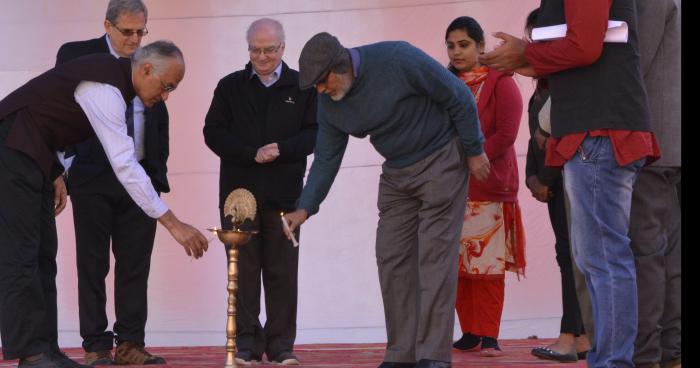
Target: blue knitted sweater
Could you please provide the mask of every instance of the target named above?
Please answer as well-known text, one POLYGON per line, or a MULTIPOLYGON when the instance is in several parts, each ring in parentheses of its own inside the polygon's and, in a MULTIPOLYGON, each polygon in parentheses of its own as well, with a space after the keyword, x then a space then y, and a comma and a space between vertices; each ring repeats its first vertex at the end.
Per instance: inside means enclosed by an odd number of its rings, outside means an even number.
POLYGON ((465 84, 435 60, 419 49, 406 42, 389 41, 358 47, 360 58, 359 70, 349 91, 341 101, 334 101, 324 94, 318 95, 318 123, 319 127, 312 166, 297 207, 308 210, 309 215, 315 214, 325 198, 340 167, 349 135, 362 138, 369 135, 371 144, 386 160, 385 165, 394 168, 406 167, 421 160, 451 141, 454 137, 459 136, 467 157, 482 154, 484 137, 481 132, 474 99, 465 84))

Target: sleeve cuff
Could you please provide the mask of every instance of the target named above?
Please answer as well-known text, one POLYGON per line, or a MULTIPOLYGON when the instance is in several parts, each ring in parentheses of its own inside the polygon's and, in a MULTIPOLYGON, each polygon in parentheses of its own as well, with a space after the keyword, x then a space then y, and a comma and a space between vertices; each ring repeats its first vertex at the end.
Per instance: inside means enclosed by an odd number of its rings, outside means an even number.
POLYGON ((150 207, 149 209, 145 210, 146 214, 150 217, 155 219, 159 218, 165 214, 169 209, 165 203, 158 197, 150 207))

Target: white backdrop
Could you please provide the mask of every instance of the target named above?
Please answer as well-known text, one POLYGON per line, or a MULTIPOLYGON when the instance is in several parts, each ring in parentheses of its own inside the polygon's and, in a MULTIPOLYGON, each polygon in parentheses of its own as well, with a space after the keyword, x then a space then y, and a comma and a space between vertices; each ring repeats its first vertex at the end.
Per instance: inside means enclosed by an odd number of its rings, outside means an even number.
MULTIPOLYGON (((181 219, 201 229, 217 225, 218 158, 205 147, 201 129, 217 80, 247 63, 245 29, 254 19, 265 16, 281 20, 287 33, 285 61, 296 70, 301 47, 314 34, 323 30, 334 34, 348 47, 385 40, 407 40, 446 65, 444 31, 451 20, 460 15, 474 16, 488 34, 501 30, 520 36, 526 14, 540 3, 536 0, 442 1, 416 0, 314 0, 310 1, 290 0, 261 1, 249 0, 146 0, 150 15, 145 43, 160 39, 171 39, 183 49, 187 65, 186 77, 167 103, 171 117, 169 177, 173 191, 163 197, 181 219)), ((377 217, 376 202, 378 177, 382 160, 366 140, 351 139, 340 172, 322 209, 303 226, 300 253, 298 329, 297 343, 344 342, 385 342, 383 311, 374 256, 374 241, 377 217)), ((149 345, 211 345, 224 343, 226 292, 225 259, 221 244, 212 241, 209 252, 201 260, 191 261, 163 228, 158 229, 149 285, 149 315, 146 340, 149 345)), ((0 98, 53 65, 58 47, 64 42, 100 37, 107 0, 0 0, 0 98)), ((501 338, 557 337, 561 312, 560 282, 546 206, 532 199, 523 182, 528 132, 525 112, 516 144, 521 183, 520 197, 527 238, 527 277, 519 280, 508 274, 501 338)), ((62 346, 81 346, 78 330, 77 284, 71 205, 57 219, 59 237, 58 272, 59 332, 62 346)), ((526 107, 533 85, 529 79, 517 77, 526 107)), ((111 284, 108 289, 110 325, 114 322, 111 284)), ((487 37, 487 49, 493 47, 495 39, 487 37)))

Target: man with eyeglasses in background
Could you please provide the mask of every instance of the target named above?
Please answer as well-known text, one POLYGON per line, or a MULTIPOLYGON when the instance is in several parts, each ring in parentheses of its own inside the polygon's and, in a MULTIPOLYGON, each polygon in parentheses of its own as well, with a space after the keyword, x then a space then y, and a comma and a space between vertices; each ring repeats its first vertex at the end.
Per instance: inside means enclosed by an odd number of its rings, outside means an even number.
MULTIPOLYGON (((156 220, 148 216, 129 196, 112 169, 100 141, 95 137, 66 149, 66 181, 72 204, 76 241, 80 330, 87 365, 132 364, 165 364, 165 360, 144 351, 147 314, 147 287, 150 265, 156 230, 156 220), (110 239, 115 260, 114 281, 115 321, 113 331, 109 331, 106 310, 105 279, 110 269, 110 239), (115 357, 111 355, 115 338, 117 345, 115 357)), ((140 45, 143 36, 149 34, 146 26, 148 11, 142 0, 109 0, 104 23, 105 35, 96 39, 66 43, 58 51, 56 65, 85 55, 97 53, 109 53, 118 58, 130 58, 140 45)), ((148 109, 138 96, 126 108, 127 133, 132 137, 137 160, 146 172, 158 194, 169 192, 166 163, 169 155, 169 119, 165 103, 161 100, 148 109)))
POLYGON ((218 82, 203 130, 206 144, 221 159, 219 197, 222 228, 231 229, 233 224, 221 212, 225 199, 232 190, 242 187, 251 191, 256 199, 258 208, 254 225, 261 231, 239 250, 237 308, 237 344, 236 363, 249 366, 261 361, 264 352, 270 362, 285 365, 296 365, 300 363, 292 351, 296 335, 298 250, 283 233, 280 213, 293 210, 302 188, 306 165, 306 156, 312 153, 316 137, 316 94, 312 91, 300 91, 298 72, 289 68, 282 60, 285 39, 282 25, 276 20, 265 18, 253 21, 246 33, 250 61, 243 69, 227 75, 218 82), (265 292, 266 320, 264 328, 259 321, 261 284, 261 273, 265 292))

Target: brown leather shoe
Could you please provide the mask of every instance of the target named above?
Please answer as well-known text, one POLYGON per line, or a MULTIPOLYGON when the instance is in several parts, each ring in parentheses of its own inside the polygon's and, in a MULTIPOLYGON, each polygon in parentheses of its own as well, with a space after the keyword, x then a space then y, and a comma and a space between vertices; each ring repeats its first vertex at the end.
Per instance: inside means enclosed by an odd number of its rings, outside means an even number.
POLYGON ((114 360, 112 355, 111 350, 99 350, 101 351, 90 352, 86 352, 84 356, 85 365, 93 366, 100 365, 114 365, 114 360))
POLYGON ((166 364, 166 360, 161 357, 151 355, 150 353, 146 351, 143 344, 126 341, 119 344, 116 349, 115 359, 115 363, 119 365, 145 365, 166 364))

